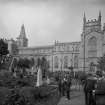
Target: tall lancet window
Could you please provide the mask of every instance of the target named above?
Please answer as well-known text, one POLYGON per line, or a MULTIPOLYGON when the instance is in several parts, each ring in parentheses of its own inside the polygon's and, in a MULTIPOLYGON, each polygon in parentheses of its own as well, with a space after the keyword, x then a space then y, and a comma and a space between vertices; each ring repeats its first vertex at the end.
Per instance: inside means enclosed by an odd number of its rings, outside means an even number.
POLYGON ((88 41, 88 57, 97 57, 97 41, 96 37, 92 36, 94 37, 91 37, 88 41))
POLYGON ((58 61, 58 57, 56 55, 54 58, 54 67, 57 68, 58 68, 59 64, 58 61))
POLYGON ((78 56, 76 54, 74 57, 74 68, 78 68, 78 56))
POLYGON ((65 56, 64 59, 64 68, 67 68, 68 66, 68 56, 65 56))

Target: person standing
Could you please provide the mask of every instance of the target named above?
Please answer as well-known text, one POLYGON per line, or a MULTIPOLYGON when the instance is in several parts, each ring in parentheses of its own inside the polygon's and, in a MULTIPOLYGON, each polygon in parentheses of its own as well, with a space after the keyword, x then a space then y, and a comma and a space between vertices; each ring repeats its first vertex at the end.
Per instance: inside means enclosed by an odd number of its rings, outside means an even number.
POLYGON ((62 95, 65 96, 66 90, 66 81, 67 81, 65 76, 62 80, 62 95))
POLYGON ((95 88, 96 80, 92 77, 90 77, 86 79, 85 82, 84 86, 85 100, 85 104, 88 105, 95 105, 93 97, 92 91, 96 89, 95 88))
POLYGON ((62 81, 60 77, 58 81, 58 88, 60 97, 62 94, 62 81))
POLYGON ((66 87, 66 94, 69 101, 70 99, 70 92, 71 88, 70 90, 71 84, 71 77, 69 76, 67 76, 66 87))

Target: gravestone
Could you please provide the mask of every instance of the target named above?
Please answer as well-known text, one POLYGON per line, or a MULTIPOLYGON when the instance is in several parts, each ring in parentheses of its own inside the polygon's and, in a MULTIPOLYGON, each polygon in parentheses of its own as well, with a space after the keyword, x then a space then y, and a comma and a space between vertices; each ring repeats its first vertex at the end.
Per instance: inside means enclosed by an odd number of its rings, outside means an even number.
POLYGON ((40 67, 38 69, 37 75, 37 79, 36 86, 38 87, 42 85, 43 84, 42 77, 42 71, 40 67))

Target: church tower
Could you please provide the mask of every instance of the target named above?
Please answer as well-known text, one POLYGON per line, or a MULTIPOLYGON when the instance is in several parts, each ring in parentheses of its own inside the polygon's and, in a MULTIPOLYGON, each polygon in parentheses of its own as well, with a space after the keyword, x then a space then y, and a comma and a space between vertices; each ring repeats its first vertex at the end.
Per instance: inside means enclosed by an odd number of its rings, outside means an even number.
POLYGON ((18 38, 17 39, 17 43, 18 47, 27 47, 28 45, 28 40, 26 36, 24 24, 21 26, 20 34, 18 38))
MULTIPOLYGON (((81 69, 87 72, 92 70, 94 71, 96 70, 97 60, 98 58, 102 56, 103 44, 103 35, 101 27, 101 13, 99 10, 99 14, 97 19, 95 19, 87 20, 87 19, 85 15, 85 14, 84 12, 83 23, 83 31, 81 35, 81 43, 80 58, 80 63, 81 63, 80 65, 81 69)), ((104 28, 103 29, 104 31, 104 28)))
POLYGON ((101 11, 99 11, 99 14, 98 19, 96 19, 88 20, 87 22, 86 17, 84 12, 83 23, 83 32, 85 32, 87 34, 93 31, 97 31, 100 32, 101 30, 101 11))

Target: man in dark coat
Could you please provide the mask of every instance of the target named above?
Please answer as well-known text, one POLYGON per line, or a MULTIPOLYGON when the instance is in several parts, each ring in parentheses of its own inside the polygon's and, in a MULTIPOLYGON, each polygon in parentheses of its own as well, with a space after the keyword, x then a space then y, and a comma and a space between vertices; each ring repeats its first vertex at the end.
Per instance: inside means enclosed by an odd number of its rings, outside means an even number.
POLYGON ((65 77, 64 77, 62 81, 62 95, 64 96, 65 95, 66 87, 66 81, 67 81, 65 77))
POLYGON ((62 94, 62 81, 60 77, 58 81, 58 88, 60 97, 62 94))
POLYGON ((95 90, 96 78, 92 77, 90 77, 86 79, 85 82, 84 86, 85 98, 85 104, 88 105, 95 105, 95 103, 93 97, 92 91, 95 90))
POLYGON ((66 88, 66 94, 68 99, 70 99, 70 93, 71 81, 71 77, 69 75, 67 78, 66 84, 65 82, 66 88))

